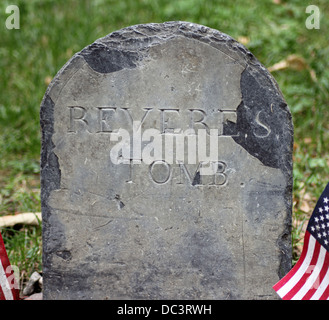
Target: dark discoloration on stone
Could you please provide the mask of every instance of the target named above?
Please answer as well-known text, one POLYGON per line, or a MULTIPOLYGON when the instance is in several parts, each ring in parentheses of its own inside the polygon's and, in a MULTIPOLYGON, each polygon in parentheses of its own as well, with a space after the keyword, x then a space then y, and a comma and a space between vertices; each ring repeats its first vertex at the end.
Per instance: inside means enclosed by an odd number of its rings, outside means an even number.
POLYGON ((138 54, 134 52, 118 50, 109 48, 102 44, 98 43, 94 43, 81 51, 81 54, 92 69, 98 72, 103 73, 107 73, 116 72, 121 70, 125 68, 131 69, 136 67, 136 63, 138 59, 138 54))
POLYGON ((59 222, 51 224, 54 226, 50 228, 51 210, 48 203, 51 192, 60 188, 61 173, 60 170, 57 156, 53 153, 54 145, 52 141, 52 136, 54 132, 54 103, 50 97, 46 94, 42 103, 40 114, 40 123, 42 131, 41 172, 42 170, 41 180, 41 187, 42 191, 41 196, 41 202, 43 222, 44 227, 43 234, 43 264, 44 268, 43 272, 47 273, 47 268, 51 263, 51 252, 61 246, 61 241, 65 236, 59 222), (58 237, 53 237, 53 232, 57 234, 58 237))
POLYGON ((264 165, 280 169, 284 171, 291 171, 292 167, 291 159, 284 157, 285 154, 289 155, 292 147, 291 143, 292 139, 293 131, 291 124, 291 115, 283 98, 277 92, 275 87, 270 85, 261 83, 262 79, 258 80, 246 70, 241 74, 241 83, 242 101, 237 110, 237 125, 233 125, 229 122, 223 132, 233 134, 233 139, 251 154, 260 160, 264 165), (289 143, 281 143, 284 141, 289 143))

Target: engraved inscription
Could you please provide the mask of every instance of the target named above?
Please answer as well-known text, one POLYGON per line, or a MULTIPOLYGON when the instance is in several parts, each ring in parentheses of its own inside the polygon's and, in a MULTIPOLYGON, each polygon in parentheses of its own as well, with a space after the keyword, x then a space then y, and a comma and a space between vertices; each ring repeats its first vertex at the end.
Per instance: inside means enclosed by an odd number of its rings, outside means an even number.
MULTIPOLYGON (((198 164, 189 166, 182 162, 181 161, 176 164, 170 164, 164 160, 156 160, 151 163, 148 168, 150 180, 158 185, 166 184, 173 179, 176 181, 175 184, 180 185, 188 184, 189 185, 198 187, 205 186, 216 187, 221 186, 225 186, 227 182, 227 175, 226 171, 227 165, 224 161, 212 161, 208 162, 204 161, 200 161, 198 164), (203 175, 202 170, 209 169, 210 166, 212 173, 211 174, 203 175)), ((127 158, 122 164, 128 164, 129 168, 129 178, 125 181, 128 183, 134 183, 134 172, 138 170, 138 166, 144 162, 130 159, 128 162, 127 158)))
MULTIPOLYGON (((226 185, 228 180, 227 171, 227 164, 219 159, 218 149, 220 136, 236 136, 240 133, 232 127, 238 122, 236 111, 228 108, 222 109, 213 109, 209 118, 205 110, 197 108, 182 109, 176 108, 143 108, 139 116, 140 121, 135 121, 132 111, 128 108, 122 108, 107 105, 89 108, 78 106, 68 106, 69 116, 68 133, 75 134, 82 131, 98 134, 110 134, 109 141, 117 144, 110 146, 110 159, 115 164, 129 165, 129 176, 126 180, 127 183, 134 183, 134 174, 137 164, 148 165, 149 179, 158 185, 163 185, 174 179, 174 183, 178 185, 187 184, 193 186, 212 186, 217 187, 226 185), (231 131, 237 134, 224 134, 224 125, 228 120, 231 124, 231 131), (183 128, 179 127, 183 123, 183 128)), ((260 110, 256 115, 254 121, 255 125, 253 133, 258 138, 265 138, 270 135, 271 129, 263 120, 260 110)))
MULTIPOLYGON (((174 133, 188 129, 196 131, 204 128, 209 136, 211 128, 218 128, 218 135, 229 136, 234 136, 231 134, 225 134, 223 131, 224 124, 228 121, 236 125, 237 121, 237 114, 235 110, 214 109, 209 116, 205 110, 197 108, 182 110, 178 108, 171 107, 165 108, 158 108, 146 107, 142 109, 144 112, 138 120, 133 116, 132 111, 128 108, 115 107, 110 105, 106 105, 89 108, 81 106, 67 106, 68 114, 67 133, 73 133, 86 132, 98 134, 109 134, 114 133, 122 128, 140 130, 142 126, 147 124, 147 127, 159 130, 161 134, 174 133), (127 124, 131 127, 127 128, 127 124)), ((257 115, 255 122, 262 127, 269 129, 262 123, 257 115)))
MULTIPOLYGON (((238 130, 233 127, 237 125, 237 111, 228 109, 214 109, 209 117, 205 110, 196 108, 192 109, 182 110, 178 108, 154 108, 148 107, 143 108, 144 113, 141 117, 139 121, 135 121, 130 109, 110 106, 99 106, 91 108, 87 108, 82 106, 68 106, 69 121, 67 127, 67 132, 70 133, 86 132, 99 134, 110 133, 115 133, 122 128, 127 126, 127 121, 123 122, 122 118, 125 117, 130 125, 130 129, 134 129, 137 133, 147 121, 147 127, 151 127, 151 125, 157 124, 157 127, 152 126, 162 134, 173 134, 185 129, 181 125, 182 123, 186 129, 197 131, 203 128, 209 136, 212 128, 218 129, 218 136, 230 136, 235 137, 239 135, 238 130), (227 122, 231 122, 231 128, 230 132, 236 132, 235 134, 231 133, 225 133, 223 129, 227 122)), ((271 134, 272 130, 264 121, 262 115, 262 111, 259 111, 254 118, 255 128, 252 133, 258 138, 266 138, 271 134)))

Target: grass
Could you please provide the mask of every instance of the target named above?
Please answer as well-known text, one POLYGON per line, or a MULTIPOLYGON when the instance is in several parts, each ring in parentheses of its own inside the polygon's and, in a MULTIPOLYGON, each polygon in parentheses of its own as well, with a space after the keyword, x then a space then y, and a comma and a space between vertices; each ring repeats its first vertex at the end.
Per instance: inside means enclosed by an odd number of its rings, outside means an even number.
MULTIPOLYGON (((97 39, 113 31, 133 24, 182 20, 203 24, 221 31, 242 42, 268 68, 294 54, 303 62, 300 68, 287 68, 273 73, 292 112, 295 129, 294 160, 293 231, 294 263, 299 257, 306 224, 316 201, 329 180, 329 156, 327 150, 329 143, 329 59, 329 49, 327 36, 329 28, 329 3, 325 0, 315 0, 311 3, 320 7, 321 17, 320 30, 308 30, 305 26, 307 1, 301 0, 250 0, 226 1, 178 0, 174 1, 160 0, 125 0, 121 1, 107 0, 82 1, 68 0, 15 0, 20 10, 20 30, 8 30, 4 27, 7 15, 4 10, 12 1, 3 0, 0 5, 0 127, 0 215, 40 211, 39 157, 40 149, 39 106, 48 84, 57 72, 72 55, 97 39)), ((20 266, 22 279, 26 280, 34 270, 42 271, 40 227, 26 227, 21 229, 4 231, 7 249, 12 263, 20 266)))

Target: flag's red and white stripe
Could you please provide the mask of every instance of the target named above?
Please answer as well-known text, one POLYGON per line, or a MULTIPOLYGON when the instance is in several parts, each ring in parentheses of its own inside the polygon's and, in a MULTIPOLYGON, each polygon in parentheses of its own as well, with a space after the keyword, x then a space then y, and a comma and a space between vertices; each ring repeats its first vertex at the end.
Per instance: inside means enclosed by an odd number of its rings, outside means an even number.
POLYGON ((13 274, 13 271, 10 264, 5 248, 2 237, 0 232, 0 300, 16 300, 19 298, 18 287, 13 274))
POLYGON ((299 260, 289 273, 276 284, 272 287, 283 300, 329 300, 329 252, 306 230, 304 241, 303 251, 299 260))

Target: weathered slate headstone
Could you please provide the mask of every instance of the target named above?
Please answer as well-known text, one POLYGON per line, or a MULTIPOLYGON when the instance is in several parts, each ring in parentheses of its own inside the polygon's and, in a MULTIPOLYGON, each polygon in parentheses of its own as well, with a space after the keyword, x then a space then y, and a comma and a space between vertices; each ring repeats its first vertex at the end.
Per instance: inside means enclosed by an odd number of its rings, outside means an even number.
POLYGON ((41 105, 42 147, 41 164, 42 170, 43 255, 44 295, 45 299, 268 299, 277 297, 271 287, 290 269, 291 253, 290 230, 292 186, 292 154, 293 132, 290 112, 274 79, 249 51, 230 37, 208 27, 184 22, 170 22, 133 26, 114 32, 92 44, 73 56, 54 78, 47 91, 41 105))

